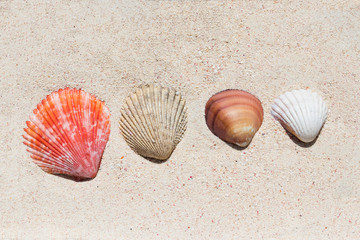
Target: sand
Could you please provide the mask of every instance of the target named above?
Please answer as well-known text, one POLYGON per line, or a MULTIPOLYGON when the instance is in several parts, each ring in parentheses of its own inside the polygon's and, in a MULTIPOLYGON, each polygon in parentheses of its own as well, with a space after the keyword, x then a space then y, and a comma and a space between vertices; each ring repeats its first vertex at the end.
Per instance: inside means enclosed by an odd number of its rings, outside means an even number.
POLYGON ((18 1, 2 0, 0 4, 0 135, 0 238, 45 239, 196 239, 360 239, 360 132, 359 128, 360 28, 359 4, 356 0, 342 1, 199 1, 192 0, 178 1, 18 1), (45 173, 32 162, 22 142, 23 129, 33 109, 47 94, 65 87, 81 88, 105 101, 111 112, 111 135, 103 156, 102 164, 97 177, 91 181, 77 182, 45 173), (118 127, 121 107, 126 96, 139 84, 154 82, 177 89, 186 98, 189 111, 188 128, 182 140, 168 161, 161 164, 151 162, 133 152, 123 140, 118 127), (231 147, 212 134, 207 128, 204 118, 204 106, 210 95, 228 88, 243 89, 254 94, 262 101, 265 113, 264 123, 248 148, 240 150, 231 147), (292 137, 270 116, 270 107, 273 100, 284 92, 300 88, 308 88, 319 93, 326 101, 330 110, 327 122, 316 142, 311 145, 301 144, 292 137))

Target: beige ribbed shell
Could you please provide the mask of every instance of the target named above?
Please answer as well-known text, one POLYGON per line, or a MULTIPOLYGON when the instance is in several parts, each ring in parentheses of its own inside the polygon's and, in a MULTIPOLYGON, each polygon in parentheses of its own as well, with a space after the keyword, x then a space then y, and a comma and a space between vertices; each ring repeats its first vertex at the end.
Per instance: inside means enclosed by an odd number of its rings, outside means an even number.
POLYGON ((150 84, 152 85, 143 85, 136 89, 136 91, 126 98, 124 105, 121 111, 120 126, 120 130, 125 140, 130 147, 141 156, 162 160, 168 159, 175 148, 182 138, 187 126, 187 109, 185 106, 185 101, 179 93, 172 89, 150 84))

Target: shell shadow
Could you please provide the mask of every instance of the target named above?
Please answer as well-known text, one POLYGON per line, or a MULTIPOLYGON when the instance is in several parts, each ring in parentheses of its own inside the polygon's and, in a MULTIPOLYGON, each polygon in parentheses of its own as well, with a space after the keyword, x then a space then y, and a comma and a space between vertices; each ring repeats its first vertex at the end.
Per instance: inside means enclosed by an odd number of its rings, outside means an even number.
POLYGON ((241 151, 246 149, 250 144, 249 143, 246 147, 242 147, 235 144, 229 143, 224 141, 226 144, 236 150, 241 151))
POLYGON ((311 142, 305 143, 300 140, 293 134, 287 130, 286 125, 281 122, 280 121, 281 126, 285 129, 286 133, 293 142, 299 146, 304 148, 308 148, 314 145, 316 142, 323 128, 322 126, 318 134, 315 139, 311 142))
POLYGON ((168 161, 168 160, 171 156, 167 159, 165 160, 154 159, 156 158, 142 157, 149 161, 156 164, 162 164, 168 161))
POLYGON ((299 146, 303 148, 308 148, 314 145, 317 140, 319 135, 311 142, 306 143, 301 141, 302 140, 300 140, 294 135, 288 131, 286 129, 286 133, 293 142, 299 146))
POLYGON ((93 178, 79 178, 63 174, 57 174, 54 176, 57 176, 63 178, 67 180, 69 180, 77 182, 87 182, 93 180, 93 178))

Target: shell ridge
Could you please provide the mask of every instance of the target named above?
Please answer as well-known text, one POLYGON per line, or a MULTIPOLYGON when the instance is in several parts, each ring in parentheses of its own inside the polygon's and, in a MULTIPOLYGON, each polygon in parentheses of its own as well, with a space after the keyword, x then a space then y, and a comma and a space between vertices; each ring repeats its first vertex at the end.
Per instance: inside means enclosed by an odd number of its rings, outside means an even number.
MULTIPOLYGON (((163 140, 160 131, 162 128, 162 113, 161 109, 162 105, 161 103, 162 99, 161 97, 162 95, 162 91, 160 87, 156 86, 152 83, 149 87, 149 95, 152 100, 153 101, 149 101, 149 104, 153 106, 155 111, 156 121, 156 127, 154 143, 153 141, 152 144, 157 145, 164 145, 163 140)), ((158 149, 157 151, 152 153, 148 153, 150 157, 150 155, 155 156, 155 154, 162 156, 162 154, 158 149)))
MULTIPOLYGON (((304 126, 309 126, 302 132, 298 132, 299 138, 303 141, 307 141, 310 139, 315 139, 318 133, 319 129, 319 122, 317 116, 316 116, 319 110, 318 105, 318 100, 316 94, 310 91, 301 90, 297 92, 297 93, 302 95, 304 100, 306 98, 301 105, 303 109, 308 108, 309 108, 309 115, 305 120, 304 118, 305 122, 304 126), (311 103, 315 103, 316 104, 311 104, 311 103)), ((299 101, 299 105, 300 107, 300 103, 299 101)))
MULTIPOLYGON (((103 123, 103 121, 99 116, 99 112, 101 107, 101 103, 100 101, 96 101, 92 95, 90 99, 91 105, 91 113, 90 117, 91 129, 91 136, 92 142, 90 146, 90 153, 95 152, 93 153, 97 153, 101 138, 98 139, 97 136, 98 136, 98 132, 100 129, 96 123, 98 122, 103 123)), ((101 133, 99 132, 99 133, 100 135, 101 133)))
MULTIPOLYGON (((166 131, 167 135, 165 136, 170 139, 171 129, 170 129, 170 125, 168 124, 169 120, 169 114, 172 112, 169 113, 170 103, 171 105, 172 103, 170 97, 170 93, 169 88, 163 88, 164 96, 164 126, 166 130, 170 130, 168 131, 166 131)), ((171 111, 171 108, 170 110, 171 111)))
POLYGON ((96 100, 93 95, 92 97, 91 95, 92 110, 91 111, 92 115, 91 122, 92 127, 91 128, 92 136, 92 140, 93 142, 90 147, 90 152, 93 152, 97 154, 102 150, 103 127, 107 127, 108 123, 102 118, 100 117, 105 115, 105 113, 103 110, 103 104, 100 100, 96 100))
POLYGON ((283 96, 279 98, 279 103, 281 104, 277 105, 280 107, 284 114, 290 120, 285 123, 286 125, 286 126, 290 127, 292 131, 289 132, 298 132, 298 127, 297 129, 298 124, 296 120, 296 114, 294 114, 294 112, 289 109, 289 107, 291 104, 288 100, 286 96, 283 96))
POLYGON ((74 134, 76 138, 78 143, 76 147, 78 153, 78 158, 81 159, 79 156, 83 156, 85 155, 85 151, 83 148, 83 144, 85 141, 85 137, 83 133, 82 135, 82 126, 81 121, 82 123, 80 105, 81 105, 80 96, 79 92, 74 89, 67 89, 69 88, 65 89, 65 96, 70 113, 72 121, 74 128, 73 134, 74 134))
POLYGON ((164 143, 160 132, 161 126, 162 117, 161 112, 161 88, 157 87, 152 84, 148 89, 149 93, 149 99, 151 99, 152 100, 148 102, 148 105, 152 107, 152 109, 154 112, 154 141, 151 143, 154 145, 155 149, 153 153, 151 153, 155 156, 156 155, 162 155, 162 151, 161 147, 164 143))
POLYGON ((180 96, 179 97, 177 101, 178 101, 178 107, 179 115, 177 114, 176 116, 178 120, 176 122, 176 129, 175 140, 176 144, 178 144, 182 138, 186 129, 187 125, 187 120, 188 116, 187 113, 186 100, 180 96))
MULTIPOLYGON (((120 126, 121 132, 128 145, 137 153, 142 156, 162 160, 169 158, 175 147, 173 139, 175 135, 174 130, 179 127, 175 120, 180 121, 177 117, 177 103, 174 97, 175 93, 172 89, 150 84, 150 85, 141 85, 135 92, 141 100, 141 106, 134 105, 135 111, 133 111, 131 115, 126 111, 121 111, 120 126), (132 122, 135 119, 142 119, 143 126, 134 125, 135 131, 143 132, 144 130, 147 134, 144 135, 142 132, 140 136, 133 136, 130 131, 134 131, 134 130, 130 129, 126 120, 130 118, 132 122)), ((125 103, 126 106, 129 103, 125 103)))
POLYGON ((147 121, 145 117, 144 116, 146 113, 143 108, 143 104, 141 101, 143 100, 142 91, 138 91, 136 95, 137 102, 136 106, 134 103, 134 109, 136 114, 133 115, 137 118, 135 119, 139 119, 139 126, 141 127, 141 131, 139 131, 146 140, 147 138, 147 141, 153 141, 153 139, 149 132, 147 128, 147 121))
MULTIPOLYGON (((93 98, 90 94, 89 96, 89 110, 88 114, 89 122, 89 129, 88 129, 90 137, 89 138, 89 146, 88 144, 89 153, 92 154, 96 153, 96 147, 95 147, 97 143, 96 142, 95 135, 96 127, 94 123, 97 116, 96 117, 97 112, 95 112, 99 109, 96 109, 96 104, 93 100, 93 98), (94 149, 94 153, 93 151, 94 149)), ((101 119, 96 119, 99 120, 101 119)))
MULTIPOLYGON (((32 154, 31 156, 34 160, 35 158, 32 156, 36 156, 36 160, 37 159, 40 161, 46 162, 50 162, 50 160, 54 160, 53 164, 64 166, 72 166, 70 165, 72 164, 67 161, 62 161, 62 160, 61 156, 55 156, 51 151, 50 153, 42 152, 37 149, 30 146, 30 148, 26 150, 32 154)), ((29 146, 28 142, 27 144, 26 142, 25 145, 29 146)))
POLYGON ((148 111, 148 107, 154 99, 152 97, 151 90, 150 86, 146 88, 145 85, 141 90, 141 94, 139 94, 142 100, 143 100, 142 113, 143 116, 145 121, 144 122, 144 128, 146 131, 148 138, 148 149, 152 149, 153 152, 157 152, 159 151, 159 147, 156 143, 156 131, 153 131, 152 124, 153 124, 152 120, 150 116, 150 112, 148 111))
POLYGON ((71 172, 67 170, 60 167, 55 166, 51 164, 44 162, 36 156, 33 156, 32 154, 31 158, 32 158, 34 163, 38 165, 42 170, 48 173, 55 174, 70 174, 71 172))
POLYGON ((71 159, 73 166, 74 167, 79 164, 79 160, 81 160, 84 156, 78 151, 79 147, 75 139, 77 134, 76 133, 76 129, 74 132, 74 125, 71 121, 69 117, 70 117, 66 112, 72 110, 69 108, 64 108, 64 106, 68 106, 66 98, 66 93, 70 90, 65 88, 65 90, 53 95, 57 112, 56 116, 55 114, 57 126, 60 133, 63 138, 66 149, 70 152, 71 156, 69 160, 71 159), (73 130, 69 129, 69 124, 72 124, 73 130), (62 121, 62 125, 58 124, 62 121))
POLYGON ((315 139, 318 133, 318 129, 319 122, 317 116, 318 111, 320 110, 318 107, 318 101, 317 97, 314 93, 309 90, 308 91, 302 90, 302 95, 307 98, 302 105, 303 109, 304 108, 308 107, 310 112, 309 116, 308 116, 306 124, 309 125, 308 130, 307 132, 303 133, 299 133, 299 137, 300 137, 302 141, 306 141, 309 139, 315 139))
MULTIPOLYGON (((106 127, 104 128, 100 128, 102 132, 101 139, 100 141, 99 139, 100 145, 100 146, 103 152, 105 150, 106 144, 109 139, 111 130, 110 115, 106 115, 107 117, 105 121, 106 123, 106 127)), ((102 107, 104 108, 108 108, 103 104, 102 102, 102 107)))
POLYGON ((136 138, 139 136, 134 137, 134 135, 132 135, 130 131, 125 128, 123 128, 122 127, 121 132, 129 146, 132 148, 133 145, 142 144, 141 139, 136 138))
MULTIPOLYGON (((131 98, 130 98, 127 104, 129 112, 131 115, 131 119, 130 117, 129 119, 127 114, 123 115, 124 116, 128 119, 127 120, 133 123, 133 125, 131 129, 135 130, 135 131, 139 137, 137 138, 142 139, 147 139, 147 138, 143 133, 143 127, 140 123, 139 125, 138 115, 137 117, 138 112, 136 111, 134 103, 131 98)), ((145 142, 141 140, 140 142, 148 147, 149 147, 148 142, 149 141, 145 141, 145 142)), ((131 96, 132 98, 132 95, 131 96)))
POLYGON ((148 142, 148 148, 151 149, 156 152, 156 150, 157 152, 159 147, 155 144, 154 144, 156 137, 151 131, 152 124, 151 123, 151 119, 149 119, 149 112, 147 111, 147 107, 153 99, 151 97, 149 90, 149 88, 145 88, 143 87, 139 92, 138 96, 142 101, 142 105, 140 106, 141 112, 140 116, 144 119, 143 124, 143 130, 146 134, 147 138, 146 139, 148 140, 143 143, 148 142))
POLYGON ((136 133, 135 131, 137 131, 135 127, 135 129, 130 129, 125 127, 128 126, 129 123, 125 121, 121 121, 121 123, 120 128, 126 142, 127 142, 129 146, 131 141, 131 143, 136 142, 141 143, 141 135, 136 133), (130 130, 127 130, 128 129, 130 130))
POLYGON ((31 158, 32 158, 34 163, 38 165, 43 171, 54 174, 71 174, 71 172, 69 169, 69 168, 58 166, 51 163, 42 161, 42 159, 37 157, 38 156, 32 155, 31 154, 31 158))
POLYGON ((129 109, 128 114, 123 113, 123 110, 122 113, 122 119, 120 119, 121 123, 120 125, 124 132, 126 128, 127 129, 129 130, 128 138, 125 138, 126 141, 129 141, 129 139, 136 139, 140 141, 141 143, 142 136, 139 130, 133 122, 132 120, 135 119, 135 118, 130 110, 129 109), (122 120, 123 119, 125 120, 122 120))
POLYGON ((138 131, 142 139, 143 138, 149 140, 148 136, 145 135, 147 134, 144 134, 145 131, 143 123, 141 120, 142 119, 138 116, 142 113, 136 109, 139 108, 138 99, 137 101, 137 96, 133 94, 132 96, 131 94, 131 105, 128 106, 131 108, 129 108, 132 114, 134 122, 134 125, 140 128, 139 131, 138 131), (136 98, 136 103, 135 101, 133 98, 136 98))
POLYGON ((72 165, 65 164, 67 163, 61 160, 63 159, 55 158, 54 158, 48 155, 42 154, 41 152, 35 151, 32 149, 28 149, 28 152, 32 153, 31 158, 38 161, 39 162, 48 164, 51 166, 52 166, 63 169, 67 169, 72 165))
POLYGON ((322 103, 322 110, 323 108, 322 117, 322 122, 324 122, 327 118, 328 113, 328 109, 326 104, 323 100, 322 103))
POLYGON ((83 163, 78 165, 83 167, 79 167, 80 169, 84 168, 93 169, 91 170, 97 169, 99 162, 100 164, 101 157, 99 153, 98 154, 98 149, 95 148, 96 140, 94 136, 95 127, 94 120, 96 116, 95 110, 94 99, 92 95, 83 91, 80 91, 82 96, 83 102, 83 106, 84 112, 83 110, 85 120, 83 122, 85 127, 84 129, 86 133, 86 137, 84 145, 81 149, 84 149, 85 155, 83 155, 83 157, 90 160, 85 162, 80 162, 83 163))
MULTIPOLYGON (((68 111, 69 115, 68 117, 68 121, 72 126, 71 125, 72 132, 77 132, 73 135, 75 135, 77 141, 80 141, 79 136, 80 138, 79 134, 75 134, 77 133, 78 125, 76 121, 75 120, 74 111, 72 101, 69 94, 69 89, 65 89, 63 98, 65 103, 63 106, 65 107, 65 111, 68 111)), ((79 153, 79 150, 77 144, 74 146, 76 150, 75 151, 79 153)))
POLYGON ((52 94, 54 95, 50 95, 50 99, 51 100, 46 102, 45 106, 45 110, 50 117, 50 118, 55 129, 61 141, 59 143, 64 149, 65 150, 69 151, 71 157, 72 157, 76 156, 76 152, 73 145, 72 146, 72 141, 68 138, 67 133, 64 128, 60 125, 60 122, 66 122, 66 120, 64 117, 65 112, 64 114, 62 107, 62 103, 61 103, 59 94, 52 94), (50 101, 52 102, 52 106, 48 105, 50 101))
POLYGON ((168 158, 171 154, 174 148, 171 137, 172 133, 172 130, 169 125, 168 122, 169 117, 171 113, 169 112, 170 104, 172 104, 172 102, 170 98, 170 92, 171 92, 170 88, 164 88, 158 87, 161 92, 161 123, 163 130, 159 131, 160 135, 160 141, 158 141, 161 153, 158 153, 166 157, 163 158, 168 158))
MULTIPOLYGON (((40 140, 36 140, 36 138, 35 138, 24 136, 25 140, 27 140, 23 143, 28 146, 35 151, 36 151, 42 154, 47 153, 50 155, 54 156, 56 158, 60 157, 62 155, 56 150, 52 150, 54 149, 48 146, 49 144, 51 147, 51 144, 45 141, 45 144, 43 144, 40 140)), ((37 136, 40 138, 41 138, 41 136, 37 136)), ((34 134, 36 134, 35 132, 34 134)), ((42 140, 43 142, 43 139, 42 140)))
POLYGON ((156 140, 154 138, 153 147, 153 152, 148 154, 151 155, 155 156, 157 155, 164 156, 164 155, 166 151, 167 140, 168 142, 167 136, 163 133, 167 132, 166 111, 166 103, 167 105, 166 93, 165 89, 162 88, 157 86, 153 86, 153 94, 151 94, 152 98, 152 101, 148 103, 154 105, 158 106, 159 115, 158 113, 159 121, 159 128, 158 128, 156 132, 157 137, 156 140), (158 97, 158 100, 155 99, 155 96, 158 97))
POLYGON ((274 112, 273 116, 274 116, 276 120, 283 119, 280 122, 288 131, 294 134, 295 134, 297 130, 293 123, 295 122, 293 119, 293 117, 288 109, 286 104, 284 103, 284 99, 286 98, 285 94, 281 94, 278 99, 275 99, 273 106, 272 104, 272 109, 274 112))
POLYGON ((289 92, 291 93, 286 93, 286 98, 283 99, 287 101, 285 102, 287 109, 291 115, 292 117, 292 121, 294 121, 293 127, 294 126, 295 128, 295 132, 298 133, 302 130, 299 128, 301 125, 302 120, 299 115, 299 106, 298 106, 294 95, 293 92, 289 92), (291 107, 292 106, 294 107, 291 107))
POLYGON ((156 135, 156 131, 154 125, 154 118, 152 114, 150 113, 152 112, 151 105, 151 101, 155 101, 154 100, 152 97, 150 90, 150 88, 144 88, 146 89, 142 89, 143 110, 143 115, 145 116, 145 120, 144 127, 146 123, 146 126, 148 126, 144 128, 147 130, 148 135, 151 142, 154 142, 157 136, 156 135))
POLYGON ((70 89, 65 89, 65 91, 61 92, 61 97, 59 96, 60 100, 63 104, 61 105, 63 106, 62 110, 65 117, 64 121, 68 122, 71 126, 71 130, 66 132, 66 135, 70 135, 70 132, 72 132, 72 139, 69 138, 70 143, 68 144, 71 144, 74 152, 73 153, 73 157, 76 162, 79 158, 80 160, 84 154, 81 147, 78 143, 84 142, 80 135, 78 129, 76 122, 74 122, 73 113, 74 112, 73 108, 73 104, 69 104, 72 100, 71 96, 69 93, 70 89), (66 115, 65 112, 69 112, 66 115))
POLYGON ((156 96, 157 100, 155 100, 154 105, 156 105, 157 109, 158 123, 157 137, 156 142, 155 144, 159 145, 158 149, 159 149, 156 154, 163 157, 164 153, 163 149, 160 147, 166 145, 166 139, 164 139, 164 135, 163 134, 165 130, 166 132, 166 124, 164 121, 164 104, 165 106, 164 99, 164 89, 161 87, 157 86, 153 86, 154 88, 154 96, 156 96))
POLYGON ((321 125, 320 119, 317 117, 317 113, 322 110, 319 107, 319 100, 316 95, 317 94, 309 91, 308 94, 306 105, 307 108, 309 108, 309 115, 307 119, 308 131, 306 135, 307 138, 316 138, 316 136, 318 132, 319 125, 321 125), (312 102, 317 102, 314 104, 312 104, 312 102))
POLYGON ((308 105, 305 98, 305 94, 304 94, 300 91, 294 91, 292 94, 294 99, 293 104, 296 108, 299 124, 298 128, 299 130, 299 134, 306 136, 309 134, 309 128, 307 118, 303 111, 307 109, 308 105), (303 107, 300 107, 300 103, 303 102, 304 102, 303 107))
MULTIPOLYGON (((33 138, 34 144, 39 143, 41 143, 47 146, 51 146, 51 151, 55 151, 62 152, 63 154, 64 151, 53 136, 48 132, 44 128, 43 121, 37 118, 43 116, 39 113, 38 112, 39 116, 38 117, 31 115, 30 117, 31 121, 26 121, 28 128, 23 130, 25 130, 25 131, 32 140, 33 138), (52 146, 52 143, 56 144, 54 145, 56 146, 52 146)), ((25 139, 30 140, 25 137, 24 136, 25 139)))
MULTIPOLYGON (((170 97, 170 92, 169 88, 163 88, 164 96, 164 126, 166 131, 163 131, 163 140, 167 142, 173 143, 172 134, 172 129, 171 129, 169 124, 168 123, 170 118, 169 115, 171 112, 169 113, 170 104, 172 104, 170 97)), ((162 144, 161 147, 162 151, 165 153, 169 151, 172 152, 173 148, 173 146, 171 146, 171 150, 165 147, 168 145, 162 144)))
MULTIPOLYGON (((178 144, 178 143, 177 139, 183 134, 181 131, 181 121, 184 113, 185 101, 183 100, 180 97, 177 99, 178 103, 176 109, 176 111, 174 117, 174 126, 175 124, 174 131, 174 136, 171 140, 173 144, 178 144)), ((185 122, 184 124, 186 124, 185 122)))
POLYGON ((100 164, 101 158, 103 152, 105 148, 103 148, 103 136, 102 127, 106 127, 107 126, 107 122, 103 122, 105 121, 101 118, 100 112, 104 114, 104 112, 102 112, 102 103, 101 101, 96 99, 94 96, 90 95, 90 101, 91 105, 90 116, 89 115, 91 127, 90 129, 91 135, 91 140, 92 140, 89 146, 89 150, 90 158, 92 159, 96 159, 96 161, 90 161, 93 163, 92 166, 94 168, 98 168, 100 164), (97 159, 100 159, 100 160, 97 161, 97 159))
MULTIPOLYGON (((167 91, 163 88, 159 88, 160 92, 161 101, 160 102, 160 123, 163 127, 164 129, 163 131, 159 131, 160 138, 158 139, 160 140, 159 142, 160 148, 165 147, 164 141, 165 142, 169 139, 165 139, 168 137, 163 133, 167 133, 168 131, 166 124, 166 105, 167 99, 165 98, 166 92, 167 91)), ((165 149, 161 149, 159 153, 162 154, 163 154, 165 149)))
POLYGON ((46 123, 49 129, 50 128, 51 128, 53 132, 52 135, 54 138, 51 142, 59 146, 62 152, 66 153, 66 155, 70 157, 71 156, 71 152, 68 152, 68 148, 65 146, 64 145, 64 140, 62 135, 61 135, 57 126, 53 119, 56 121, 56 117, 52 114, 49 112, 51 108, 48 101, 46 101, 39 107, 43 110, 39 112, 42 117, 42 118, 46 123))
POLYGON ((315 136, 310 136, 308 137, 315 138, 319 129, 318 128, 320 123, 316 113, 321 110, 319 107, 319 100, 316 95, 315 93, 309 92, 308 96, 308 100, 307 105, 310 109, 310 112, 308 121, 308 125, 310 125, 310 127, 309 131, 307 135, 313 135, 315 136), (316 102, 316 104, 311 104, 311 102, 316 102))
POLYGON ((305 97, 305 95, 303 92, 302 98, 305 103, 303 108, 306 113, 304 119, 306 115, 307 122, 306 120, 306 130, 308 134, 312 134, 311 133, 313 130, 313 128, 311 124, 312 121, 317 121, 312 112, 313 104, 310 102, 314 100, 314 96, 312 92, 310 96, 311 97, 305 97))
POLYGON ((178 119, 174 119, 174 112, 177 112, 179 107, 179 102, 176 102, 177 99, 175 99, 175 94, 172 89, 168 89, 167 94, 167 104, 168 104, 166 112, 167 112, 166 124, 168 129, 167 133, 167 137, 168 141, 171 146, 171 149, 166 149, 171 152, 169 153, 170 155, 173 151, 176 145, 177 144, 175 140, 176 136, 176 131, 178 124, 178 119))
POLYGON ((326 120, 327 116, 327 111, 328 113, 327 107, 325 102, 321 97, 321 96, 316 93, 315 92, 318 103, 318 105, 317 103, 319 109, 320 115, 322 117, 318 117, 317 131, 320 132, 326 120))
POLYGON ((181 116, 178 124, 176 138, 176 144, 178 144, 183 137, 184 134, 186 129, 187 129, 187 117, 188 119, 187 107, 184 105, 186 104, 184 100, 183 103, 182 101, 181 109, 180 116, 181 116))
POLYGON ((106 145, 107 141, 109 140, 110 134, 111 125, 110 120, 110 112, 109 110, 103 102, 99 101, 99 113, 98 118, 102 119, 97 121, 100 124, 96 124, 97 127, 95 136, 97 140, 96 148, 96 152, 102 156, 103 151, 104 152, 106 145))
POLYGON ((81 123, 82 127, 81 130, 81 134, 85 135, 84 136, 84 142, 82 142, 82 144, 84 147, 84 153, 86 154, 88 153, 89 139, 90 138, 88 130, 89 126, 88 111, 89 113, 88 107, 89 109, 89 104, 87 98, 89 97, 84 93, 85 92, 80 90, 79 92, 80 98, 80 102, 81 104, 79 105, 81 114, 80 116, 82 120, 81 123))
POLYGON ((321 96, 318 95, 318 97, 319 105, 321 109, 321 113, 322 119, 321 117, 321 122, 324 122, 326 120, 328 112, 327 104, 326 103, 321 97, 321 96))
POLYGON ((68 98, 72 96, 69 95, 70 89, 66 89, 57 95, 61 104, 61 109, 59 115, 58 121, 63 122, 61 126, 63 130, 64 136, 68 144, 68 148, 71 152, 74 166, 78 164, 85 156, 83 148, 83 141, 79 141, 80 139, 78 130, 75 123, 72 121, 71 112, 73 112, 73 106, 68 103, 68 98), (63 124, 66 123, 67 125, 63 124))
POLYGON ((73 90, 69 90, 70 97, 74 103, 76 110, 78 119, 78 123, 79 127, 78 127, 76 132, 74 132, 74 137, 73 141, 76 146, 77 152, 77 156, 76 161, 78 165, 84 168, 88 168, 93 166, 94 162, 90 158, 90 141, 92 141, 90 117, 91 114, 90 109, 91 105, 89 104, 90 94, 82 90, 71 89, 73 90), (87 159, 90 161, 83 161, 83 159, 87 159), (76 139, 80 139, 77 142, 76 139))
POLYGON ((277 120, 281 122, 281 124, 285 124, 286 122, 286 121, 278 112, 279 109, 276 108, 278 108, 275 104, 273 107, 272 105, 271 115, 277 120))
POLYGON ((176 98, 175 91, 171 91, 169 97, 169 101, 171 101, 171 105, 169 108, 170 111, 168 121, 169 129, 171 130, 170 133, 170 138, 173 142, 176 137, 176 130, 178 125, 175 116, 176 118, 176 113, 178 110, 180 103, 178 98, 176 98))
POLYGON ((288 128, 290 129, 287 129, 291 132, 295 131, 295 127, 293 126, 291 121, 288 116, 282 108, 286 107, 285 106, 281 101, 280 99, 276 99, 274 104, 272 106, 272 114, 277 120, 280 119, 281 119, 282 124, 288 128))
MULTIPOLYGON (((100 101, 97 102, 91 94, 90 96, 90 100, 91 106, 90 115, 89 115, 91 127, 90 126, 91 138, 91 142, 89 148, 90 158, 98 158, 99 153, 98 151, 100 148, 100 146, 102 139, 102 131, 99 127, 99 131, 97 122, 102 123, 102 126, 105 126, 106 122, 105 124, 102 119, 98 117, 99 109, 101 105, 100 101), (101 137, 97 138, 98 134, 98 132, 101 137)), ((95 162, 93 162, 95 168, 98 163, 96 160, 95 162)))
POLYGON ((315 139, 318 132, 317 130, 318 120, 316 116, 316 112, 319 110, 317 106, 317 104, 311 104, 311 102, 317 101, 316 97, 313 92, 304 90, 299 90, 297 94, 298 95, 300 95, 298 103, 300 109, 305 110, 305 109, 309 109, 309 114, 303 116, 303 121, 304 123, 303 128, 303 132, 298 134, 304 139, 315 139))
MULTIPOLYGON (((60 135, 58 130, 53 119, 54 119, 54 116, 53 116, 48 112, 51 107, 52 106, 46 106, 49 104, 46 102, 44 102, 40 105, 41 109, 40 114, 41 114, 43 119, 46 121, 48 127, 51 128, 52 134, 53 137, 54 135, 54 142, 58 142, 62 148, 65 146, 62 146, 61 141, 63 141, 63 139, 61 139, 61 135, 60 135)), ((56 122, 56 119, 55 120, 56 122)))
POLYGON ((164 99, 164 95, 165 93, 163 88, 159 86, 152 85, 152 91, 151 95, 152 101, 148 103, 153 106, 155 106, 157 114, 156 113, 157 119, 156 123, 157 125, 156 134, 156 138, 153 143, 155 148, 153 153, 151 154, 154 156, 164 156, 166 150, 165 149, 168 143, 167 142, 168 140, 164 134, 167 130, 166 122, 165 117, 164 106, 166 105, 167 99, 164 99))
POLYGON ((179 125, 181 127, 178 127, 178 134, 176 134, 175 140, 174 140, 177 145, 181 140, 182 139, 185 132, 187 128, 187 109, 185 106, 184 110, 184 114, 183 112, 179 125))
MULTIPOLYGON (((90 100, 91 98, 90 94, 87 93, 81 90, 78 91, 78 92, 80 96, 80 102, 81 104, 79 105, 82 119, 81 124, 82 124, 81 133, 84 137, 82 142, 81 143, 82 147, 80 148, 83 149, 83 153, 82 157, 90 159, 92 154, 94 154, 95 153, 91 153, 91 146, 93 143, 91 120, 90 116, 92 115, 91 108, 91 104, 90 100)), ((87 161, 82 163, 81 166, 86 168, 90 168, 94 167, 95 162, 89 161, 87 161)), ((79 159, 79 164, 81 161, 81 159, 79 159)))
POLYGON ((81 137, 82 141, 78 144, 81 144, 83 149, 82 152, 83 156, 85 156, 87 151, 86 147, 88 143, 88 135, 86 129, 86 125, 84 124, 85 120, 86 122, 84 114, 85 115, 84 111, 85 107, 84 104, 85 104, 82 92, 81 90, 71 90, 71 96, 77 98, 73 100, 76 100, 75 107, 76 105, 78 116, 78 122, 79 124, 78 133, 81 137))

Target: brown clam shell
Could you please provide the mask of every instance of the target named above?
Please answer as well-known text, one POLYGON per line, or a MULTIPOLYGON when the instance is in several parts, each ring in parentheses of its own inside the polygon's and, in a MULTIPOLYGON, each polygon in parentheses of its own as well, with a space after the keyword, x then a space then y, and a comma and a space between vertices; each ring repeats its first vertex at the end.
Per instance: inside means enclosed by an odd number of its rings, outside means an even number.
POLYGON ((263 109, 260 100, 250 93, 240 90, 235 90, 231 89, 222 91, 212 96, 208 101, 205 108, 205 117, 208 128, 217 136, 224 141, 235 144, 242 147, 246 147, 251 141, 255 134, 261 126, 263 119, 263 109))

